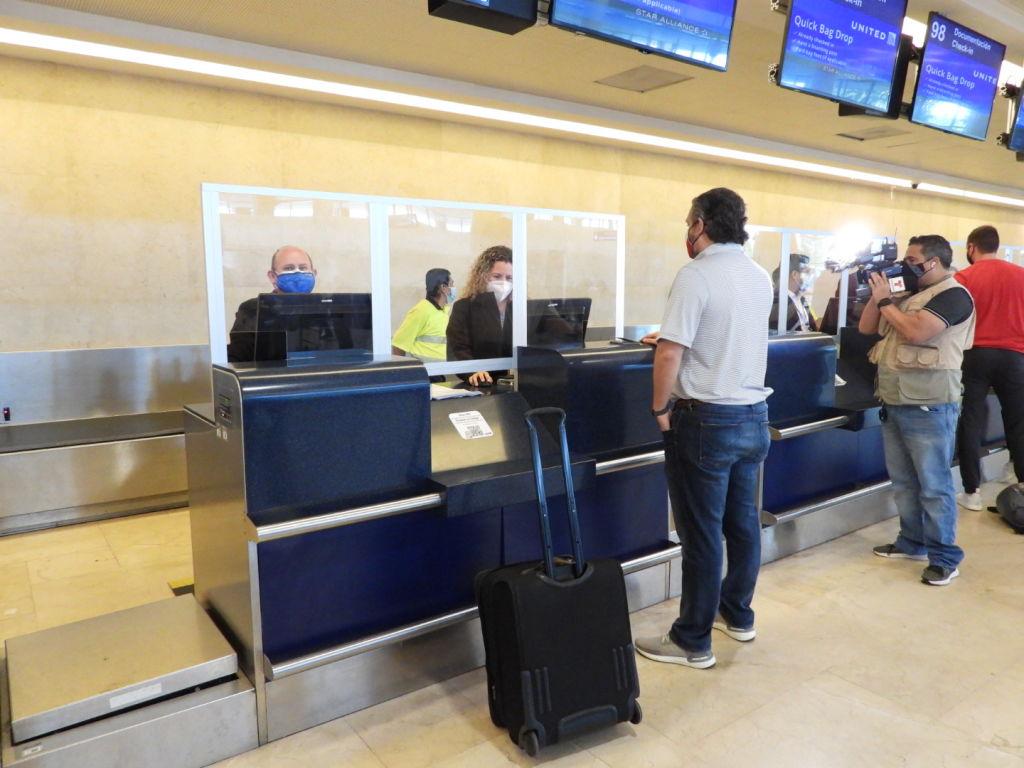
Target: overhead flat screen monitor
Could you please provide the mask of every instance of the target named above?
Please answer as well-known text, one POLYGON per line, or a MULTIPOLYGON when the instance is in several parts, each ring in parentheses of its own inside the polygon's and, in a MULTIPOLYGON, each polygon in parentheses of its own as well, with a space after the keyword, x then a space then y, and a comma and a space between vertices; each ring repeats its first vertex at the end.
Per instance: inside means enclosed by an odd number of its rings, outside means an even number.
POLYGON ((548 18, 552 25, 660 55, 721 71, 727 68, 735 10, 736 0, 552 0, 548 18))
POLYGON ((1018 152, 1024 152, 1024 98, 1018 97, 1016 104, 1017 109, 1016 116, 1008 144, 1009 149, 1018 152))
POLYGON ((910 121, 957 135, 980 140, 986 139, 993 108, 1000 71, 1005 54, 1005 46, 933 11, 929 17, 926 41, 920 64, 910 121))
POLYGON ((592 303, 591 298, 553 298, 549 299, 528 299, 527 304, 527 343, 532 346, 565 347, 578 347, 584 344, 592 303))
POLYGON ((783 87, 872 111, 885 112, 889 109, 900 46, 900 38, 908 0, 791 0, 777 82, 783 87))
POLYGON ((372 351, 372 308, 371 295, 367 293, 336 293, 280 294, 271 293, 258 295, 252 331, 230 333, 229 360, 236 362, 276 360, 307 356, 311 357, 318 353, 339 350, 372 351))

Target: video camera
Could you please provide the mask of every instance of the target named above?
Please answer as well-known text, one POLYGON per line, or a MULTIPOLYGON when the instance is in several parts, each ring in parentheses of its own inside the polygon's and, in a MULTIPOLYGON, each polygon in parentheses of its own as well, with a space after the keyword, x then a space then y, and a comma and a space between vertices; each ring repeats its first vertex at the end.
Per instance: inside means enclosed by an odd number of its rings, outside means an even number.
POLYGON ((903 277, 903 264, 897 262, 898 254, 897 245, 894 240, 887 239, 879 241, 875 241, 857 255, 847 268, 854 269, 857 283, 856 302, 865 304, 870 298, 869 275, 876 272, 884 276, 889 282, 890 290, 895 294, 907 291, 903 277))

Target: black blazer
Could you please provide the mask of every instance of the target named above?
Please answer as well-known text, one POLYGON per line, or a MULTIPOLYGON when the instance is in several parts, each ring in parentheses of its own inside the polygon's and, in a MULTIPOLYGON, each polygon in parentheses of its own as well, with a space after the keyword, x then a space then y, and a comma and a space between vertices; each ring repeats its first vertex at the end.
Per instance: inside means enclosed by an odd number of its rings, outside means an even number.
POLYGON ((471 298, 458 299, 453 306, 446 331, 448 360, 463 360, 508 357, 512 356, 512 303, 507 304, 504 327, 501 323, 496 300, 492 293, 486 291, 471 298))
MULTIPOLYGON (((799 330, 799 315, 794 300, 788 296, 787 305, 787 317, 785 331, 792 331, 799 330)), ((769 325, 770 329, 775 330, 779 313, 778 297, 777 294, 773 303, 769 319, 769 325)), ((815 320, 810 314, 810 310, 805 301, 805 306, 808 310, 808 330, 813 331, 818 330, 815 320)))

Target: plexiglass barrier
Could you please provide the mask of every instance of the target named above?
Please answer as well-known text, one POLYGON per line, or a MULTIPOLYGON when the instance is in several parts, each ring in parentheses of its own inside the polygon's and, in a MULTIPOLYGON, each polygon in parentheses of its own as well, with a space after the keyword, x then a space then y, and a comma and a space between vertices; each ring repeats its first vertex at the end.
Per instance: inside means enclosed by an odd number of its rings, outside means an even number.
POLYGON ((621 315, 619 264, 623 262, 620 220, 616 217, 542 213, 527 214, 527 244, 528 258, 526 331, 527 343, 558 346, 582 344, 586 340, 606 340, 622 335, 617 323, 617 316, 621 315))
POLYGON ((214 363, 259 358, 264 351, 239 345, 247 332, 254 345, 279 328, 266 318, 284 316, 290 324, 318 315, 297 337, 289 324, 287 354, 289 358, 306 350, 364 348, 376 355, 411 355, 424 361, 431 376, 507 370, 516 367, 515 347, 529 343, 561 345, 622 335, 625 262, 625 220, 621 215, 294 190, 205 184, 202 190, 211 353, 214 363))
MULTIPOLYGON (((267 294, 281 294, 293 289, 304 289, 300 293, 367 296, 371 293, 371 265, 368 207, 361 202, 241 192, 223 192, 217 198, 217 213, 221 242, 221 268, 223 279, 223 322, 219 327, 227 336, 229 360, 233 362, 251 361, 256 354, 255 338, 260 316, 278 308, 268 306, 267 294)), ((369 339, 349 323, 341 330, 340 321, 332 320, 304 330, 301 345, 308 347, 327 347, 329 334, 334 346, 366 346, 369 339)))

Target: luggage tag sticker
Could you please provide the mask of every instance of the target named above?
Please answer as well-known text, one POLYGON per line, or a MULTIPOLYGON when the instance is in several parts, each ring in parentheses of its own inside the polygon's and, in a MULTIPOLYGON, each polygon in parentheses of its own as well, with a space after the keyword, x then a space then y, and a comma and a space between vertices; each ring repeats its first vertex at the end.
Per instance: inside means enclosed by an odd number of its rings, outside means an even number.
POLYGON ((449 418, 452 423, 462 438, 466 440, 490 437, 494 434, 484 418, 479 411, 467 411, 465 412, 458 412, 449 414, 449 418))

